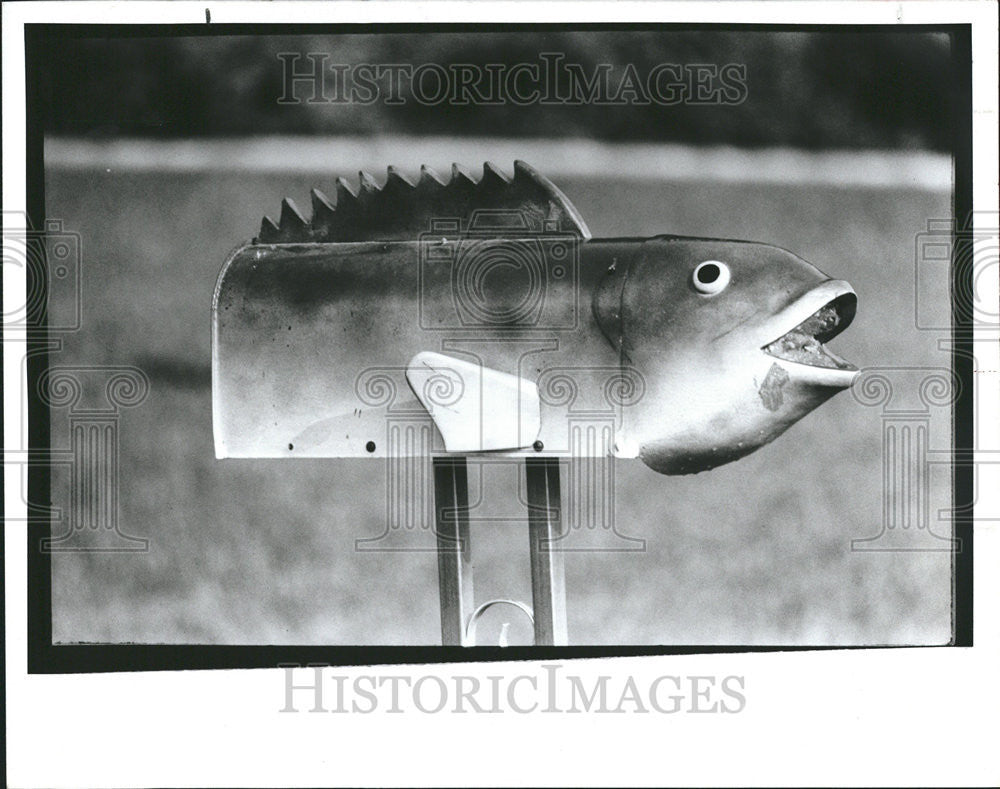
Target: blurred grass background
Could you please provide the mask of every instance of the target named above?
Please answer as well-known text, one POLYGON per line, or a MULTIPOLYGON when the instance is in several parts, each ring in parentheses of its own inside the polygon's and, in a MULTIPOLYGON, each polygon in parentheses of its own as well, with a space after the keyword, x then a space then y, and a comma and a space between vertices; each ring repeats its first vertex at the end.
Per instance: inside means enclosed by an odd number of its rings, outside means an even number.
MULTIPOLYGON (((304 205, 311 185, 331 193, 335 172, 123 171, 96 159, 46 170, 46 213, 82 236, 83 329, 68 336, 52 364, 134 364, 148 373, 153 387, 146 402, 122 415, 119 519, 124 532, 151 540, 143 554, 78 553, 53 555, 53 633, 58 642, 433 644, 439 641, 436 562, 432 553, 357 553, 354 540, 383 533, 385 470, 380 462, 214 460, 210 388, 210 303, 216 275, 229 250, 250 237, 286 194, 304 205)), ((947 151, 953 72, 947 35, 905 32, 672 31, 77 38, 54 32, 42 80, 45 129, 50 137, 116 141, 126 136, 197 140, 247 134, 323 134, 335 150, 338 134, 506 135, 523 139, 520 156, 546 173, 546 161, 533 155, 532 137, 727 145, 947 151), (635 63, 641 73, 657 63, 746 63, 748 100, 731 106, 425 107, 421 105, 281 105, 281 51, 330 53, 330 63, 514 63, 553 50, 582 65, 635 63)), ((617 464, 618 530, 647 544, 642 553, 571 553, 566 562, 570 639, 577 644, 872 644, 945 643, 951 628, 951 570, 949 553, 852 553, 850 540, 875 536, 882 524, 881 418, 843 392, 764 449, 736 463, 692 477, 661 477, 638 463, 617 464)), ((791 249, 827 273, 850 281, 860 296, 859 316, 833 348, 857 365, 948 366, 935 334, 914 329, 914 241, 929 219, 951 216, 950 183, 931 188, 850 186, 761 184, 766 173, 747 171, 744 182, 620 178, 609 172, 555 179, 599 236, 669 233, 759 240, 791 249)), ((525 526, 515 521, 475 529, 477 599, 530 597, 525 526)), ((951 488, 945 475, 931 479, 931 511, 948 506, 951 488)), ((514 497, 516 478, 499 472, 487 481, 496 498, 514 497)), ((58 469, 53 479, 53 504, 66 506, 69 481, 58 469)), ((412 174, 419 166, 402 145, 391 162, 412 174)), ((65 445, 64 415, 53 413, 53 446, 65 445)), ((940 293, 941 321, 947 323, 947 293, 940 293)), ((485 146, 471 167, 495 155, 485 146)))

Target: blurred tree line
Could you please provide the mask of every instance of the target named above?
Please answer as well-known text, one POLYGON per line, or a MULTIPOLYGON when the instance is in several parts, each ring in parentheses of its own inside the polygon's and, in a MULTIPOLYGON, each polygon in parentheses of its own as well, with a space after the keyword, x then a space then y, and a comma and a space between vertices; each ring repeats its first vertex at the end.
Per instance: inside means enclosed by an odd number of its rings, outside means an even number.
POLYGON ((613 140, 642 140, 749 146, 948 148, 954 70, 948 34, 896 30, 799 32, 701 30, 693 31, 580 31, 381 33, 377 34, 89 38, 53 37, 43 58, 41 83, 47 107, 44 123, 47 133, 93 136, 137 135, 162 137, 267 134, 476 134, 510 136, 582 136, 613 140), (745 64, 745 101, 727 104, 629 104, 625 106, 516 104, 427 105, 410 99, 395 103, 278 103, 285 89, 281 53, 298 53, 302 69, 310 52, 326 55, 326 65, 389 64, 495 64, 538 63, 541 52, 558 52, 590 74, 600 64, 611 64, 617 74, 630 63, 643 75, 659 64, 745 64))

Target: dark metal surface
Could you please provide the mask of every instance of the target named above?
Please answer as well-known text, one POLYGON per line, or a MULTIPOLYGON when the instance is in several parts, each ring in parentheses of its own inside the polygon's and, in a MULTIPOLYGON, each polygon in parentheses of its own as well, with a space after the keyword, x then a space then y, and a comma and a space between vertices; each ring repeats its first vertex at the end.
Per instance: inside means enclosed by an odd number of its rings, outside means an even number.
POLYGON ((474 606, 473 566, 468 518, 468 490, 467 465, 464 457, 434 458, 435 511, 442 640, 444 646, 465 646, 465 634, 474 606))
POLYGON ((561 534, 562 513, 560 489, 559 460, 554 458, 528 458, 525 462, 527 486, 530 552, 535 645, 548 646, 562 646, 568 644, 564 566, 564 554, 553 547, 561 534))

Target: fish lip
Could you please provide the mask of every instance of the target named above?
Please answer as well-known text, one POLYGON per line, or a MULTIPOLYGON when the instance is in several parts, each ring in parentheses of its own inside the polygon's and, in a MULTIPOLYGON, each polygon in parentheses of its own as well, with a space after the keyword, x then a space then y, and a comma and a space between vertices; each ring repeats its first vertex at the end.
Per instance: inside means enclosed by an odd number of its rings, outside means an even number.
POLYGON ((838 357, 822 345, 845 330, 853 320, 858 297, 850 284, 842 280, 826 280, 804 294, 774 316, 764 329, 761 336, 766 340, 760 346, 761 353, 779 362, 798 378, 807 379, 817 384, 841 387, 850 386, 859 371, 855 366, 838 357), (837 324, 829 330, 812 334, 820 343, 826 356, 832 359, 837 366, 833 367, 812 364, 767 351, 768 346, 790 333, 828 305, 836 308, 839 319, 837 324))
POLYGON ((774 356, 762 351, 765 356, 785 369, 792 381, 799 381, 813 384, 817 386, 844 389, 851 387, 860 371, 853 365, 849 368, 831 368, 801 363, 774 356))

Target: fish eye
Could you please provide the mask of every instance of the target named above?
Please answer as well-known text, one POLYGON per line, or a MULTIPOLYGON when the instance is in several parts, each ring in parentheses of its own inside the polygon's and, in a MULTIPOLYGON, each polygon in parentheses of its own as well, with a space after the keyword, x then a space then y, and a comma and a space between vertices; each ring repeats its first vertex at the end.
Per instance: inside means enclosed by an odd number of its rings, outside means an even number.
POLYGON ((729 284, 731 275, 729 268, 725 263, 713 260, 701 262, 694 270, 692 277, 693 284, 696 290, 705 295, 714 295, 725 289, 729 284))

